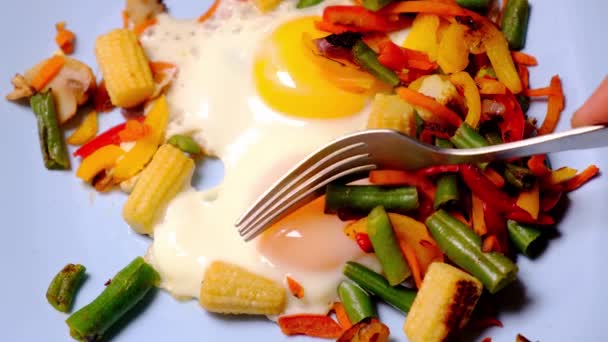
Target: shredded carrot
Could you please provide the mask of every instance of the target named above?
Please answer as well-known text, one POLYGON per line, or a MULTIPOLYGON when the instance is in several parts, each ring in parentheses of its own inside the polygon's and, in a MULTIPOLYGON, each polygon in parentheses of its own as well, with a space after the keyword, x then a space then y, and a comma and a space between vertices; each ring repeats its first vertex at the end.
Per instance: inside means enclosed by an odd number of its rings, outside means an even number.
POLYGON ((122 13, 122 27, 126 29, 129 28, 129 20, 130 20, 128 12, 125 10, 123 10, 122 13))
POLYGON ((484 171, 484 174, 496 187, 501 188, 504 186, 505 182, 504 178, 497 172, 491 167, 487 167, 484 171))
POLYGON ((147 135, 150 131, 150 127, 144 123, 142 123, 137 120, 127 120, 126 124, 124 129, 118 133, 121 142, 129 142, 138 140, 142 138, 147 135))
POLYGON ((482 246, 482 251, 486 253, 493 252, 491 251, 501 252, 501 249, 499 241, 497 237, 497 236, 492 234, 485 237, 482 246))
POLYGON ((304 314, 298 314, 296 315, 292 315, 279 317, 278 322, 279 326, 284 334, 289 335, 297 335, 301 334, 313 337, 328 338, 337 339, 342 333, 342 327, 330 317, 324 315, 304 314))
POLYGON ((304 297, 304 289, 301 284, 289 276, 286 276, 286 280, 288 287, 290 291, 295 297, 300 299, 304 297))
POLYGON ((543 177, 550 173, 552 171, 545 165, 546 155, 534 155, 528 160, 527 165, 530 170, 535 176, 539 177, 543 177))
POLYGON ((432 112, 437 118, 450 124, 453 126, 458 127, 462 124, 462 120, 455 112, 439 103, 435 99, 405 87, 399 87, 396 91, 399 96, 412 105, 422 107, 432 112))
POLYGON ((521 64, 527 66, 534 66, 538 65, 538 61, 537 61, 536 57, 533 56, 519 51, 513 51, 511 52, 513 60, 518 64, 521 64))
POLYGON ((55 40, 57 44, 65 54, 72 54, 74 50, 74 43, 76 38, 75 34, 71 31, 65 28, 65 22, 60 22, 55 25, 57 33, 56 32, 55 40))
POLYGON ((590 166, 569 180, 565 182, 564 187, 565 191, 572 191, 579 188, 581 186, 597 175, 600 171, 598 167, 594 165, 590 165, 590 166))
POLYGON ((548 106, 547 113, 543 122, 541 126, 538 131, 538 135, 544 135, 550 133, 552 133, 555 129, 565 105, 565 100, 561 83, 561 78, 557 75, 552 77, 550 85, 551 91, 548 102, 548 106))
POLYGON ((157 18, 154 17, 154 18, 149 19, 137 25, 133 28, 134 33, 139 36, 140 35, 147 29, 152 26, 156 24, 157 24, 157 18))
POLYGON ((197 21, 200 23, 201 23, 211 18, 216 11, 220 4, 221 0, 214 0, 213 4, 211 6, 204 14, 199 17, 197 21))
POLYGON ((434 184, 423 176, 421 176, 414 172, 410 172, 399 170, 372 170, 369 175, 369 181, 374 184, 383 185, 408 185, 415 186, 429 198, 429 199, 434 200, 436 188, 434 184))
POLYGON ((495 79, 483 77, 478 77, 474 79, 479 88, 479 93, 485 95, 501 95, 506 94, 506 90, 507 90, 505 85, 499 81, 495 79))
POLYGON ((62 56, 53 56, 46 61, 32 80, 31 85, 36 91, 42 90, 61 70, 65 63, 65 58, 62 56))
POLYGON ((524 90, 524 95, 532 97, 549 96, 553 94, 551 93, 555 90, 550 86, 548 87, 524 90))
POLYGON ((401 250, 409 266, 417 288, 419 289, 422 284, 422 276, 420 266, 417 257, 413 248, 405 241, 400 241, 399 244, 401 250))
POLYGON ((483 205, 483 201, 478 197, 472 193, 472 211, 471 215, 472 217, 472 223, 473 229, 478 236, 483 236, 488 233, 488 229, 485 220, 483 205))
POLYGON ((342 328, 344 330, 346 330, 352 327, 352 323, 349 319, 343 304, 340 302, 335 302, 332 308, 335 314, 339 324, 342 328))
POLYGON ((529 89, 529 71, 528 67, 522 64, 517 64, 517 68, 522 84, 522 88, 524 92, 528 89, 529 89))

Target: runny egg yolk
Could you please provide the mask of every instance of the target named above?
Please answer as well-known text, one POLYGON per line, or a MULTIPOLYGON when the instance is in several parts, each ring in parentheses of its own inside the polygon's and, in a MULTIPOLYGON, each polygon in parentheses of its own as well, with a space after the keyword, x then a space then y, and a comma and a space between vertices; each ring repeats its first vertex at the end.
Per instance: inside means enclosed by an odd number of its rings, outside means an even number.
POLYGON ((306 44, 304 39, 317 39, 328 34, 314 28, 314 22, 321 19, 319 17, 311 16, 296 19, 287 22, 278 27, 262 45, 255 57, 254 66, 255 85, 259 94, 269 106, 280 112, 291 115, 309 118, 334 118, 347 116, 357 113, 363 109, 370 95, 370 91, 353 92, 344 89, 322 76, 319 64, 315 59, 322 58, 314 54, 310 46, 306 44))

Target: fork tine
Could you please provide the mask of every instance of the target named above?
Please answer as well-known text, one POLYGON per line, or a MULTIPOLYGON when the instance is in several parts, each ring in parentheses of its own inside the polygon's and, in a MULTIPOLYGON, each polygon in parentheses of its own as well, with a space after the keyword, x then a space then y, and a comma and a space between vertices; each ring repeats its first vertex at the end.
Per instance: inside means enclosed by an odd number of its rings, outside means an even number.
POLYGON ((255 226, 246 233, 241 234, 246 242, 256 237, 272 224, 278 221, 278 220, 304 204, 319 196, 318 194, 319 190, 323 188, 328 184, 340 178, 359 173, 370 171, 378 167, 374 164, 368 164, 346 170, 340 173, 336 174, 313 187, 295 198, 293 198, 286 204, 282 205, 278 211, 255 226))
POLYGON ((295 167, 268 189, 236 222, 237 227, 248 223, 252 218, 252 214, 263 210, 274 203, 285 193, 300 185, 304 181, 319 170, 325 168, 327 164, 330 164, 336 160, 347 158, 353 153, 357 153, 357 150, 367 146, 363 143, 355 143, 339 148, 341 149, 335 150, 329 146, 311 155, 295 167))
POLYGON ((241 234, 245 234, 268 216, 273 214, 276 210, 280 208, 283 203, 293 198, 323 182, 336 174, 364 165, 369 165, 369 154, 361 154, 350 157, 342 158, 334 163, 305 180, 291 191, 282 196, 277 197, 271 206, 266 206, 255 213, 239 231, 241 234))

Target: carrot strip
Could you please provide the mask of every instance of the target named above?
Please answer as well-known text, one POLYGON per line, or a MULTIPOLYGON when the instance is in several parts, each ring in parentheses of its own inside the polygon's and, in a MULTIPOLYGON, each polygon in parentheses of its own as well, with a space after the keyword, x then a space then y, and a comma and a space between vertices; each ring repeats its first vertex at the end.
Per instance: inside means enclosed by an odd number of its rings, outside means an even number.
POLYGON ((453 126, 458 127, 462 124, 462 120, 455 112, 439 103, 430 97, 405 87, 399 87, 396 91, 399 96, 412 105, 422 107, 432 112, 437 118, 450 124, 453 126))
POLYGON ((343 304, 340 302, 335 302, 332 308, 335 314, 339 324, 342 328, 343 330, 347 330, 352 327, 352 323, 348 317, 343 304))
POLYGON ((538 61, 537 61, 536 57, 533 56, 519 51, 513 51, 511 52, 513 60, 518 64, 521 64, 527 66, 534 66, 538 65, 538 61))
POLYGON ((417 288, 419 289, 422 284, 422 276, 419 262, 413 248, 405 241, 400 241, 399 244, 401 250, 409 266, 417 288))
POLYGON ((543 122, 538 132, 539 135, 543 135, 551 133, 555 130, 565 104, 565 100, 561 83, 560 76, 556 75, 551 78, 550 86, 552 90, 550 96, 549 96, 547 113, 543 122))
POLYGON ((528 160, 527 165, 530 170, 535 176, 539 177, 543 177, 550 173, 552 171, 545 165, 546 155, 534 155, 528 160))
POLYGON ((328 338, 337 339, 342 333, 342 327, 330 317, 324 315, 302 314, 295 315, 292 315, 279 317, 278 324, 284 334, 289 335, 297 335, 301 334, 313 337, 328 338))
POLYGON ((148 28, 158 23, 156 18, 151 18, 137 25, 133 28, 134 33, 139 36, 140 35, 148 28))
POLYGON ((221 0, 214 0, 214 1, 210 8, 202 15, 196 20, 200 23, 201 23, 211 18, 216 11, 220 4, 221 0))
POLYGON ((117 133, 121 141, 122 142, 126 142, 135 141, 140 139, 147 135, 150 131, 150 127, 144 123, 142 123, 136 120, 128 120, 126 123, 125 128, 121 131, 117 133))
POLYGON ((125 10, 123 10, 121 14, 122 14, 122 27, 124 28, 128 28, 129 26, 129 20, 130 20, 128 12, 125 10))
POLYGON ((483 77, 478 77, 474 79, 479 88, 479 93, 485 95, 501 95, 506 94, 506 86, 499 81, 494 79, 483 77))
POLYGON ((76 38, 75 34, 71 31, 65 28, 65 22, 60 22, 55 25, 57 33, 56 32, 55 40, 57 44, 65 54, 69 54, 73 53, 74 49, 74 43, 76 38))
POLYGON ((496 172, 493 168, 489 167, 484 170, 484 174, 496 187, 501 188, 504 186, 505 182, 504 178, 497 172, 496 172))
POLYGON ((297 298, 303 298, 304 296, 304 289, 301 284, 300 284, 295 280, 289 276, 286 276, 286 281, 289 289, 292 294, 297 298))
POLYGON ((499 241, 496 235, 489 235, 485 237, 485 238, 482 245, 482 251, 486 253, 493 252, 491 251, 501 252, 501 249, 499 241))
POLYGON ((553 94, 552 92, 554 89, 550 86, 548 87, 532 89, 528 89, 524 90, 524 94, 527 96, 536 97, 545 96, 549 96, 553 94))
POLYGON ((522 64, 517 64, 517 68, 522 84, 522 88, 524 92, 528 89, 529 89, 529 71, 528 67, 522 64))
POLYGON ((36 91, 40 91, 57 75, 65 64, 65 60, 63 56, 54 56, 47 60, 36 75, 32 79, 31 85, 36 91))
POLYGON ((429 198, 429 199, 434 200, 436 188, 433 183, 424 177, 417 174, 399 170, 372 170, 369 175, 369 180, 372 184, 385 185, 408 185, 415 186, 429 198))
POLYGON ((483 201, 478 197, 472 193, 472 215, 471 213, 473 224, 473 229, 478 236, 483 236, 488 233, 488 229, 485 220, 483 205, 483 201))
POLYGON ((579 188, 581 186, 597 175, 600 171, 598 167, 594 165, 590 165, 590 166, 569 180, 565 182, 564 186, 564 190, 568 191, 572 191, 579 188))

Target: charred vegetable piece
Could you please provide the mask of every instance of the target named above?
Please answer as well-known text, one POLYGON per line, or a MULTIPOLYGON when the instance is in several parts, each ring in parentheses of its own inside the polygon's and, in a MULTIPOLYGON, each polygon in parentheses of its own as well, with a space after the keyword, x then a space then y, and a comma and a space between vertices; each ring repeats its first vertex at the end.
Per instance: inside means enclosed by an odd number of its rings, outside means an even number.
POLYGON ((522 167, 509 163, 507 163, 505 168, 504 177, 508 183, 519 189, 527 190, 533 187, 535 181, 535 178, 531 171, 527 168, 522 167))
POLYGON ((113 277, 111 282, 99 296, 92 302, 71 315, 66 321, 70 329, 71 336, 78 340, 93 341, 101 339, 108 329, 137 304, 151 289, 159 284, 160 278, 159 274, 139 256, 113 277))
POLYGON ((510 49, 515 50, 520 50, 524 47, 528 24, 530 9, 528 0, 509 0, 503 15, 501 28, 503 33, 509 44, 510 49))
POLYGON ((375 318, 368 318, 354 325, 347 330, 338 338, 337 342, 388 342, 389 340, 390 331, 388 327, 375 318))
POLYGON ((47 300, 53 307, 59 311, 66 313, 70 311, 74 297, 84 277, 86 269, 83 265, 77 264, 68 264, 56 275, 49 286, 46 295, 47 300))
POLYGON ((70 164, 65 142, 57 120, 57 116, 55 106, 55 102, 52 93, 50 92, 36 94, 30 98, 30 105, 37 119, 40 145, 45 165, 47 169, 54 169, 65 170, 69 169, 70 164))
POLYGON ((392 86, 397 86, 400 82, 400 80, 396 73, 382 65, 378 60, 377 54, 367 45, 363 41, 359 40, 353 47, 352 51, 355 62, 380 80, 392 86))
POLYGON ((340 299, 343 304, 348 317, 352 324, 356 324, 364 319, 372 317, 377 317, 377 313, 374 305, 368 293, 356 284, 350 281, 343 281, 338 288, 338 294, 340 299))

